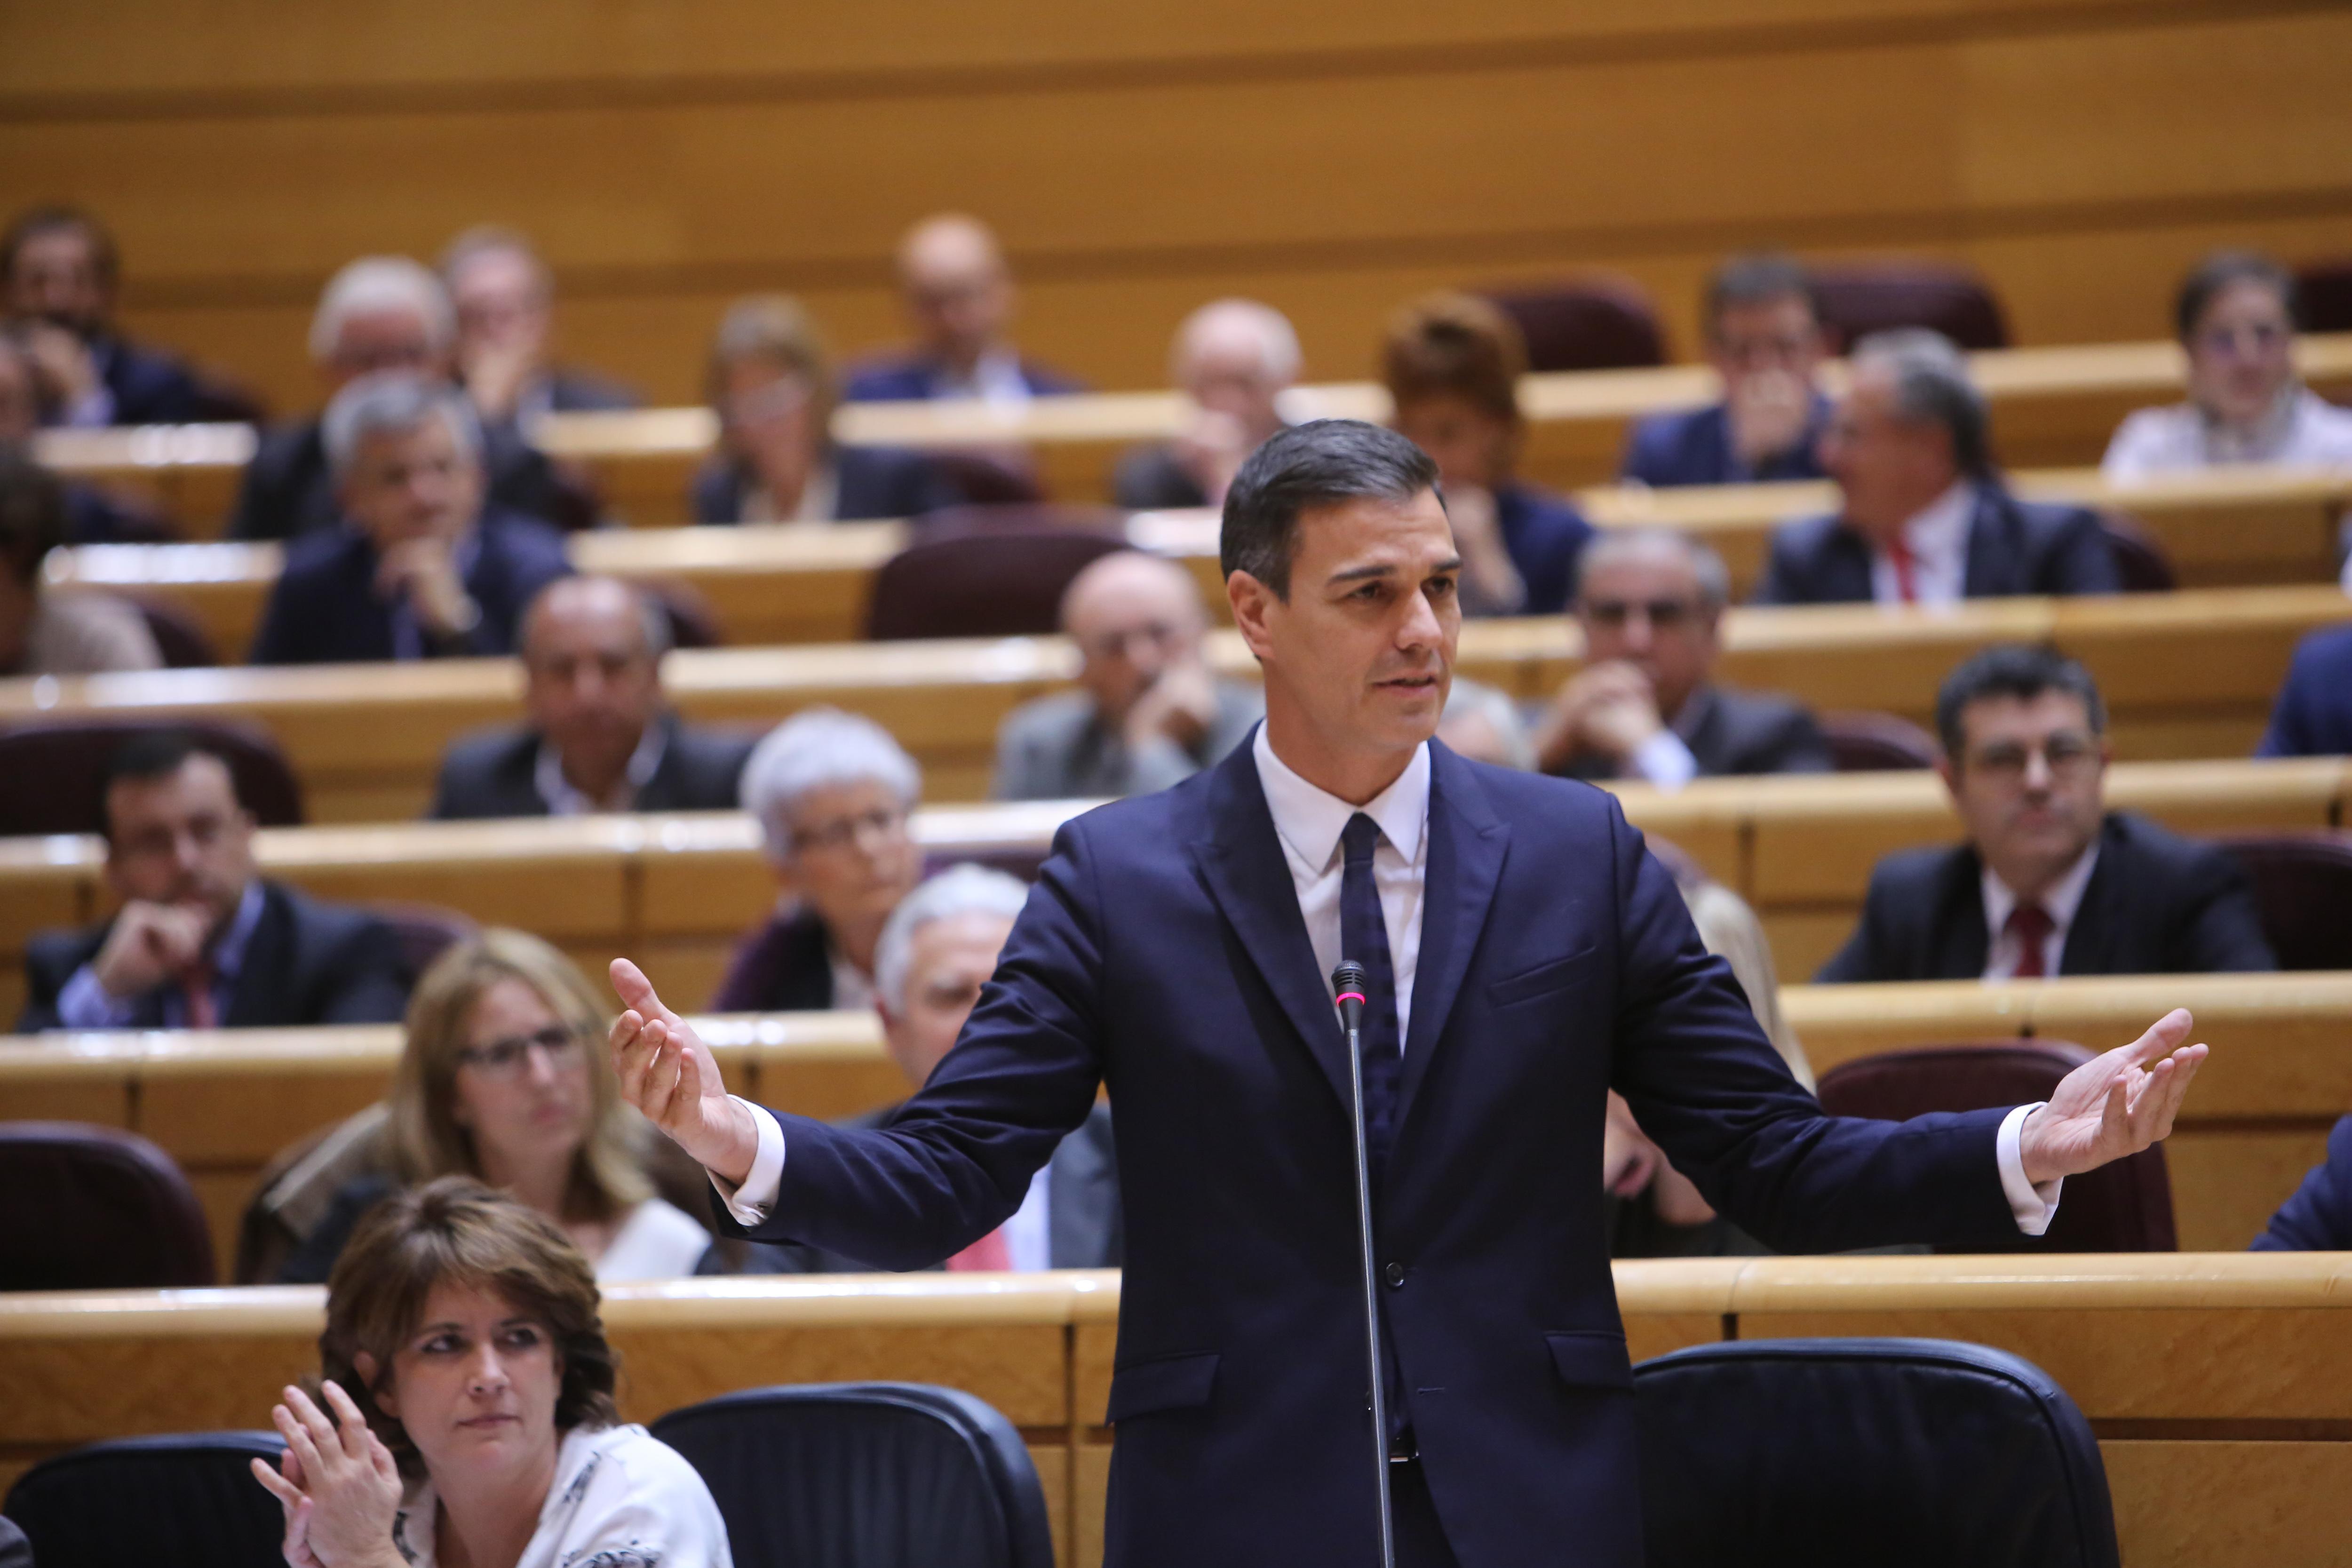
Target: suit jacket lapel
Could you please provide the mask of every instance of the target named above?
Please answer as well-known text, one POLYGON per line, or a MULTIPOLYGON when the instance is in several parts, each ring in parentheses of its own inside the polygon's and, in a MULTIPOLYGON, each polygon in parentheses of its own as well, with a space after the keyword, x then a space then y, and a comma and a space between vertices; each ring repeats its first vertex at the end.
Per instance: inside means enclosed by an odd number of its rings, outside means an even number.
POLYGON ((222 1025, 232 1028, 277 1026, 285 1016, 294 937, 291 910, 281 892, 264 884, 262 911, 245 947, 222 1025))
POLYGON ((1445 1035, 1444 1028, 1494 900, 1510 839, 1507 826, 1492 813, 1470 765, 1434 741, 1430 743, 1432 774, 1422 932, 1397 1108, 1399 1132, 1405 1127, 1417 1089, 1428 1075, 1445 1035))
POLYGON ((1989 955, 1989 936, 1981 885, 1981 863, 1973 850, 1963 848, 1951 856, 1949 880, 1941 889, 1937 905, 1937 926, 1929 932, 1933 949, 1927 955, 1927 978, 1974 979, 1983 975, 1989 955))
POLYGON ((2099 855, 2069 928, 2061 954, 2061 975, 2092 975, 2128 972, 2129 967, 2116 963, 2116 951, 2122 942, 2127 873, 2116 836, 2104 825, 2098 840, 2099 855))
POLYGON ((2021 591, 2021 542, 2013 537, 2011 515, 1997 493, 1986 488, 1979 488, 1966 541, 1963 593, 1966 597, 2006 596, 2021 591))
POLYGON ((1874 596, 1870 546, 1853 527, 1842 525, 1829 533, 1822 568, 1822 602, 1869 603, 1874 596))

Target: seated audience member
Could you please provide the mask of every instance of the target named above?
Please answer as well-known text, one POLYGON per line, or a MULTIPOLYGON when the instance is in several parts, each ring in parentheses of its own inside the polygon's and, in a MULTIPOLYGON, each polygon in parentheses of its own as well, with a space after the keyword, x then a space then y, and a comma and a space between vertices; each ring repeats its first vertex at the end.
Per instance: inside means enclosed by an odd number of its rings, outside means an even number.
MULTIPOLYGON (((920 1089, 954 1044, 1029 894, 1026 885, 1001 871, 965 863, 950 868, 919 886, 900 903, 883 931, 877 955, 877 997, 887 1047, 911 1090, 920 1089)), ((1034 1173, 1021 1206, 1002 1226, 943 1263, 950 1271, 1117 1268, 1123 1261, 1123 1229, 1109 1107, 1098 1101, 1079 1127, 1063 1139, 1047 1163, 1034 1173)), ((747 1243, 743 1271, 789 1273, 859 1272, 872 1266, 814 1246, 747 1243)), ((862 1128, 886 1126, 898 1109, 894 1105, 849 1119, 843 1125, 862 1128)))
POLYGON ((1805 708, 1784 698, 1738 691, 1713 681, 1729 575, 1715 551, 1683 535, 1662 530, 1605 530, 1586 549, 1576 608, 1585 644, 1585 666, 1562 687, 1538 727, 1536 752, 1543 771, 1587 779, 1637 778, 1675 789, 1699 776, 1827 772, 1834 766, 1826 740, 1805 708))
POLYGON ((1733 258, 1710 279, 1704 307, 1707 358, 1723 382, 1724 401, 1704 409, 1652 416, 1634 426, 1622 465, 1622 479, 1659 487, 1813 479, 1824 477, 1815 448, 1831 410, 1814 380, 1827 347, 1810 279, 1800 263, 1785 256, 1765 254, 1733 258))
POLYGON ((441 256, 439 273, 453 308, 456 326, 455 358, 457 378, 486 421, 528 427, 531 421, 548 413, 622 410, 636 407, 641 400, 627 388, 582 370, 556 365, 551 359, 552 277, 528 238, 519 231, 486 225, 458 234, 441 256))
POLYGON ((1135 448, 1121 458, 1113 479, 1116 503, 1130 510, 1164 510, 1222 505, 1225 490, 1244 458, 1288 422, 1279 407, 1280 397, 1296 383, 1303 360, 1292 323, 1271 307, 1247 300, 1225 299, 1200 307, 1181 324, 1171 350, 1171 380, 1194 405, 1190 427, 1173 442, 1135 448))
POLYGON ((2329 403, 2302 385, 2294 362, 2296 303, 2294 279, 2284 268, 2259 255, 2229 251, 2209 258, 2184 280, 2176 301, 2175 330, 2189 360, 2187 403, 2135 412, 2117 428, 2102 463, 2105 478, 2122 481, 2230 463, 2352 465, 2352 412, 2329 403))
POLYGON ((1987 412, 1958 350, 1937 333, 1913 329, 1873 335, 1854 349, 1848 387, 1821 438, 1821 458, 1842 492, 1840 513, 1788 524, 1775 533, 1757 602, 1766 604, 1861 603, 1942 605, 1980 596, 2113 593, 2120 586, 2116 563, 2095 514, 2083 508, 2023 501, 2004 490, 1990 453, 1987 412))
POLYGON ((623 1101, 602 1037, 610 1022, 605 1006, 576 965, 545 942, 522 931, 493 929, 446 951, 421 977, 406 1012, 406 1041, 394 1074, 374 1168, 354 1172, 335 1194, 327 1213, 279 1269, 282 1284, 324 1281, 363 1217, 393 1192, 455 1174, 475 1177, 510 1194, 560 1227, 604 1280, 659 1279, 691 1275, 712 1240, 703 1225, 656 1195, 647 1165, 659 1154, 658 1133, 623 1101))
POLYGON ((756 746, 742 773, 741 805, 760 824, 766 855, 781 887, 778 911, 742 942, 711 1006, 721 1012, 852 1009, 873 1005, 876 952, 884 923, 921 876, 921 855, 909 832, 909 816, 920 795, 920 774, 916 763, 880 726, 863 717, 821 707, 803 710, 772 731, 756 746))
MULTIPOLYGON (((150 508, 90 482, 59 477, 65 512, 64 543, 152 542, 166 536, 170 531, 150 508)), ((0 451, 29 453, 36 435, 43 423, 44 385, 30 351, 15 337, 0 334, 0 451)))
POLYGON ((2352 1250, 2352 1115, 2337 1121, 2327 1139, 2326 1159, 2307 1173, 2303 1183, 2273 1215, 2263 1234, 2252 1244, 2252 1250, 2295 1250, 2336 1251, 2352 1250))
POLYGON ((2298 644, 2257 754, 2268 757, 2352 754, 2352 626, 2336 626, 2309 633, 2298 644))
POLYGON ((408 977, 393 931, 371 914, 320 901, 259 876, 253 851, 254 819, 239 802, 226 759, 183 733, 155 731, 128 740, 109 762, 103 779, 107 883, 122 906, 111 920, 90 931, 46 933, 29 942, 25 962, 28 996, 16 1032, 60 1029, 197 1029, 387 1022, 399 1018, 407 1001, 408 977))
POLYGON ((2104 776, 2110 754, 2102 698, 2081 665, 2044 647, 2001 646, 1970 658, 1948 678, 1937 698, 1937 720, 1946 758, 1938 763, 1969 840, 1959 847, 1904 850, 1883 859, 1873 873, 1857 932, 1816 977, 1823 982, 2040 978, 2078 975, 2268 971, 2276 967, 2244 874, 2224 851, 2179 837, 2137 815, 2104 811, 2104 776))
POLYGON ((1535 770, 1535 749, 1523 717, 1508 694, 1456 674, 1453 679, 1435 737, 1458 754, 1474 761, 1519 771, 1535 770))
POLYGON ((466 1177, 448 1177, 391 1200, 368 1218, 329 1280, 318 1398, 289 1385, 271 1416, 289 1446, 278 1467, 256 1458, 251 1470, 286 1510, 285 1560, 300 1567, 487 1564, 731 1568, 725 1521, 692 1465, 638 1425, 619 1425, 614 1402, 616 1358, 601 1328, 597 1281, 578 1249, 540 1214, 466 1177))
POLYGON ((596 812, 719 810, 733 808, 751 740, 688 729, 664 702, 660 669, 672 636, 667 616, 657 604, 625 583, 606 577, 560 577, 541 590, 524 615, 520 642, 527 722, 459 739, 445 756, 429 816, 440 819, 575 815, 596 812))
POLYGON ((303 664, 500 655, 512 651, 522 610, 548 583, 571 572, 562 534, 541 521, 505 510, 485 495, 482 429, 468 402, 453 387, 407 373, 388 372, 357 380, 341 391, 322 419, 322 443, 346 526, 294 541, 264 611, 251 656, 256 664, 303 664))
POLYGON ((1412 302, 1392 317, 1382 349, 1382 378, 1394 405, 1393 426, 1432 457, 1439 467, 1446 510, 1463 560, 1459 592, 1465 615, 1556 614, 1569 604, 1580 555, 1594 530, 1568 501, 1519 480, 1514 470, 1526 429, 1517 401, 1517 384, 1528 365, 1523 340, 1515 323, 1488 301, 1469 295, 1442 292, 1412 302))
POLYGON ((84 591, 55 592, 45 585, 41 568, 50 551, 66 542, 68 509, 65 486, 18 449, 0 447, 0 677, 83 674, 157 668, 163 660, 151 632, 137 609, 121 599, 84 591))
POLYGON ((1095 561, 1072 580, 1061 604, 1061 626, 1082 657, 1076 689, 1031 700, 1006 716, 1000 730, 992 795, 1003 800, 1092 798, 1146 794, 1170 786, 1228 754, 1264 713, 1261 689, 1213 676, 1202 657, 1207 623, 1196 581, 1182 565, 1142 552, 1121 551, 1095 561))
POLYGON ((953 504, 957 499, 929 461, 914 452, 835 443, 829 428, 835 401, 834 374, 822 340, 802 305, 791 298, 772 296, 741 300, 729 310, 714 338, 706 372, 706 393, 720 421, 719 450, 696 474, 691 490, 695 520, 701 523, 808 521, 909 517, 953 504))
POLYGON ((944 214, 923 219, 905 235, 896 258, 903 307, 917 341, 911 348, 853 366, 845 376, 843 397, 849 401, 979 398, 998 405, 1018 406, 1033 396, 1081 391, 1078 383, 1018 354, 1008 334, 1017 307, 1014 285, 997 240, 986 225, 966 215, 944 214))
MULTIPOLYGON (((447 295, 435 274, 405 257, 370 257, 348 264, 329 282, 314 317, 310 338, 310 355, 331 400, 361 378, 392 371, 443 382, 452 375, 457 321, 447 295)), ((321 417, 288 423, 267 432, 246 470, 228 531, 234 539, 286 539, 334 530, 342 514, 321 417)), ((503 422, 494 422, 478 443, 490 499, 502 508, 554 521, 573 521, 578 499, 560 483, 551 465, 503 422)))
POLYGON ((185 365, 170 355, 121 338, 111 321, 119 277, 119 255, 111 235, 90 215, 71 207, 46 206, 21 213, 0 239, 0 277, 4 277, 9 330, 30 356, 42 386, 41 403, 55 424, 82 426, 182 423, 224 416, 226 412, 185 365))

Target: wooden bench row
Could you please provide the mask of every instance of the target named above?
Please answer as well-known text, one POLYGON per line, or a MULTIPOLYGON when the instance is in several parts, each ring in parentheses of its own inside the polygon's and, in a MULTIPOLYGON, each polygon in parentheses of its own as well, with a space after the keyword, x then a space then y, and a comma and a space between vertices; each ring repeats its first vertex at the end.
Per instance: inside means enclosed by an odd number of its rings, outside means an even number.
MULTIPOLYGON (((1727 1338, 1930 1335, 1994 1345, 2025 1356, 2051 1374, 2085 1413, 2102 1446, 2124 1558, 2137 1568, 2305 1568, 2341 1561, 2341 1499, 2352 1472, 2352 1265, 2342 1254, 1985 1258, 1896 1257, 1683 1260, 1617 1264, 1618 1300, 1634 1359, 1727 1338)), ((1040 1468, 1063 1568, 1098 1564, 1112 1432, 1102 1424, 1116 1353, 1119 1276, 1108 1271, 1024 1276, 924 1276, 697 1281, 607 1288, 603 1320, 621 1360, 620 1412, 637 1421, 737 1388, 775 1384, 898 1378, 960 1386, 992 1403, 1021 1429, 1040 1468)), ((46 1455, 105 1436, 263 1426, 278 1388, 315 1371, 324 1292, 314 1287, 247 1290, 32 1294, 0 1298, 0 1486, 46 1455)))
MULTIPOLYGON (((1899 611, 1867 605, 1735 610, 1727 619, 1720 679, 1736 686, 1791 693, 1822 710, 1874 709, 1930 723, 1936 689, 1957 662, 1994 641, 2051 641, 2084 660, 2103 687, 2118 755, 2132 759, 2246 756, 2258 741, 2295 642, 2310 631, 2352 619, 2352 600, 2333 586, 2313 584, 2085 599, 1981 599, 1946 610, 1899 611)), ((170 670, 132 675, 0 680, 0 729, 51 719, 236 717, 270 728, 301 775, 313 821, 358 822, 410 818, 424 810, 443 749, 463 731, 519 717, 520 673, 510 659, 391 665, 170 670)), ((971 801, 985 795, 1000 721, 1016 704, 1066 685, 1076 671, 1076 650, 1058 637, 679 651, 667 666, 667 690, 690 720, 766 726, 814 703, 863 711, 888 728, 923 765, 930 798, 971 801)), ((1458 671, 1529 701, 1552 694, 1579 664, 1581 634, 1561 616, 1475 622, 1461 633, 1458 671)), ((1235 633, 1217 633, 1209 643, 1212 666, 1234 679, 1254 679, 1257 669, 1235 633)))
MULTIPOLYGON (((740 647, 855 640, 863 635, 874 573, 908 542, 906 524, 884 521, 585 532, 570 541, 572 558, 582 571, 688 584, 709 603, 730 642, 740 647)), ((2095 470, 2058 470, 2014 475, 2019 493, 2130 513, 2147 524, 2174 563, 2184 587, 2218 587, 2330 582, 2336 577, 2338 519, 2352 498, 2352 471, 2247 466, 2127 486, 2106 485, 2095 470)), ((249 645, 283 556, 279 545, 217 542, 158 546, 93 545, 57 552, 45 568, 51 587, 123 590, 168 599, 184 606, 203 625, 224 658, 236 662, 249 645)), ((1731 570, 1735 599, 1746 600, 1760 577, 1773 530, 1789 519, 1834 510, 1835 488, 1822 483, 1776 483, 1664 490, 1615 486, 1583 492, 1579 502, 1601 526, 1669 526, 1686 530, 1714 543, 1731 570)), ((1230 616, 1218 568, 1217 517, 1202 511, 1137 514, 1127 523, 1130 539, 1185 563, 1220 620, 1230 616)))
MULTIPOLYGON (((849 405, 835 415, 836 437, 853 444, 955 447, 1028 445, 1054 493, 1075 500, 1107 498, 1113 458, 1127 445, 1171 437, 1190 417, 1186 399, 1171 392, 1095 394, 1036 398, 1019 410, 928 403, 849 405)), ((1975 375, 1993 407, 1997 449, 2017 468, 2095 464, 2118 421, 2136 406, 2178 398, 2185 373, 2177 345, 2155 342, 2000 350, 1971 355, 1975 375)), ((1530 375, 1522 383, 1521 400, 1532 430, 1525 462, 1531 477, 1559 487, 1583 487, 1613 476, 1628 424, 1646 415, 1701 405, 1720 395, 1715 373, 1701 365, 1530 375)), ((65 471, 147 489, 197 537, 217 537, 256 439, 248 426, 192 426, 44 433, 38 450, 45 460, 65 471)), ((550 416, 536 437, 551 454, 587 466, 617 514, 640 526, 686 522, 688 480, 716 438, 716 419, 706 407, 676 407, 624 413, 550 416)), ((1294 395, 1294 415, 1385 419, 1391 411, 1383 390, 1362 382, 1303 386, 1294 395)), ((2331 391, 2352 384, 2352 334, 2305 336, 2297 348, 2305 378, 2331 391)), ((1842 363, 1823 371, 1829 388, 1843 383, 1842 363)))

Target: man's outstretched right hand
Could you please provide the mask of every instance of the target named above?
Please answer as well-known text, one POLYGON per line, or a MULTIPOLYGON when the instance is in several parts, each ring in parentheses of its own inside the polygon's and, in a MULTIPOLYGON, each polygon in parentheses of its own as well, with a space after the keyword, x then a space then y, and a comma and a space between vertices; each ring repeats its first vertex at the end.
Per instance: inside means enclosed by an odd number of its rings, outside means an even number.
POLYGON ((758 1131, 750 1110, 729 1095, 710 1051, 683 1019, 663 1005, 646 975, 628 959, 614 959, 609 971, 615 989, 626 1009, 612 1026, 609 1048, 624 1098, 713 1174, 737 1187, 749 1176, 758 1151, 758 1131))

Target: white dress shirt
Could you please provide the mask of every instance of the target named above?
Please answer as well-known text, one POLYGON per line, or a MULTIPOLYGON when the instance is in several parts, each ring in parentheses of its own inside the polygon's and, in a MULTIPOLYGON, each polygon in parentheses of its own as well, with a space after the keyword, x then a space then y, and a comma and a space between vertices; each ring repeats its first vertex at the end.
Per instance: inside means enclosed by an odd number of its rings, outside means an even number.
MULTIPOLYGON (((1903 524, 1903 540, 1910 554, 1915 604, 1937 605, 1954 605, 1964 597, 1969 539, 1977 499, 1974 486, 1962 479, 1903 524)), ((1873 597, 1880 605, 1905 604, 1894 562, 1885 552, 1874 549, 1872 556, 1873 597)))
MULTIPOLYGON (((1262 723, 1253 740, 1253 760, 1287 864, 1322 984, 1341 959, 1342 831, 1359 810, 1372 817, 1381 833, 1373 854, 1373 873, 1386 926, 1396 987, 1400 1049, 1407 1034, 1423 921, 1431 769, 1427 743, 1421 745, 1395 782, 1360 808, 1305 780, 1276 755, 1262 723)), ((740 1224, 755 1225, 764 1218, 780 1186, 785 1151, 781 1125, 761 1108, 751 1106, 760 1142, 751 1173, 736 1190, 713 1174, 713 1184, 740 1224)), ((2019 1132, 2032 1105, 2011 1110, 1999 1130, 1995 1150, 2001 1184, 2021 1231, 2041 1236, 2056 1211, 2059 1182, 2037 1189, 2024 1178, 2019 1132)))
MULTIPOLYGON (((2052 930, 2042 942, 2042 968, 2043 978, 2059 975, 2065 942, 2095 868, 2099 847, 2095 839, 2038 902, 2052 920, 2052 930)), ((1981 895, 1988 931, 1988 961, 1982 977, 1988 981, 2013 978, 2023 956, 2021 941, 2005 928, 2019 901, 2016 894, 1988 867, 1981 873, 1981 895)))
POLYGON ((978 398, 1002 411, 1016 411, 1026 405, 1032 396, 1016 353, 1001 344, 984 351, 969 378, 956 376, 942 365, 938 376, 933 395, 939 399, 978 398))
POLYGON ((627 763, 616 798, 609 804, 596 801, 571 784, 563 770, 561 753, 543 738, 534 759, 534 787, 553 816, 634 811, 637 795, 657 772, 667 752, 667 727, 659 721, 649 722, 627 763))
POLYGON ((2102 462, 2103 478, 2122 482, 2234 462, 2352 467, 2352 410, 2338 407, 2300 385, 2287 388, 2272 412, 2250 429, 2225 426, 2194 404, 2138 410, 2126 418, 2113 438, 2102 462))

